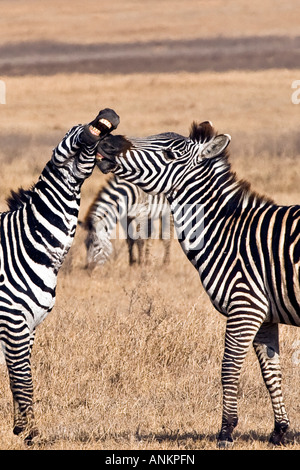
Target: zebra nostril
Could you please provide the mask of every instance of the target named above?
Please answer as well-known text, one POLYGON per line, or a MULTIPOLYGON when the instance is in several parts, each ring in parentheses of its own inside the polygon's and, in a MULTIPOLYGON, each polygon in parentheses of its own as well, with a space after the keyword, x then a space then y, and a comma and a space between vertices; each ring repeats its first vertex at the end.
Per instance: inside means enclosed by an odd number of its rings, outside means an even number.
POLYGON ((105 157, 98 152, 96 153, 96 157, 95 157, 97 161, 102 161, 105 157))

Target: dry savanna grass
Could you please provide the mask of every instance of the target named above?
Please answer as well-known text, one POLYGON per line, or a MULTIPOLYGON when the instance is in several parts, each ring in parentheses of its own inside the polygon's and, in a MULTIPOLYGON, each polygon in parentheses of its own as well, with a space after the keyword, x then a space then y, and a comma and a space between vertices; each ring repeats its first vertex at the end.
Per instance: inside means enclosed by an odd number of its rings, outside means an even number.
POLYGON ((85 0, 84 7, 80 0, 62 3, 58 0, 47 1, 25 0, 14 1, 8 0, 1 0, 0 43, 41 40, 53 40, 71 43, 92 43, 96 42, 109 43, 128 42, 170 39, 181 39, 205 37, 231 36, 235 37, 257 35, 299 35, 299 18, 294 0, 287 0, 283 2, 279 0, 254 0, 250 3, 246 0, 233 1, 212 0, 208 2, 204 0, 142 0, 116 0, 108 4, 92 0, 85 0))
MULTIPOLYGON (((153 243, 150 266, 128 268, 125 242, 115 241, 115 255, 107 265, 90 273, 85 268, 84 234, 79 226, 74 243, 59 277, 56 306, 37 331, 32 360, 35 394, 36 417, 41 433, 40 449, 214 449, 221 418, 221 392, 220 373, 224 336, 225 321, 212 307, 201 286, 196 272, 185 258, 176 240, 172 242, 171 264, 167 267, 161 267, 162 247, 158 240, 153 243)), ((1 130, 1 209, 6 209, 5 200, 10 188, 28 187, 37 179, 54 146, 72 124, 89 120, 103 106, 113 106, 121 116, 120 133, 145 135, 164 130, 172 130, 186 134, 192 120, 213 120, 220 131, 232 134, 232 164, 239 175, 251 181, 255 189, 282 203, 299 203, 299 171, 298 108, 290 100, 290 82, 297 76, 296 72, 274 71, 265 72, 208 74, 106 76, 70 75, 66 76, 7 78, 8 98, 1 130)), ((273 424, 271 407, 254 354, 250 351, 242 372, 239 396, 240 421, 236 433, 235 449, 269 449, 267 440, 273 424)), ((299 366, 296 346, 299 339, 299 329, 282 326, 281 331, 282 365, 286 402, 291 421, 288 449, 299 449, 299 366)), ((0 449, 23 449, 23 442, 12 434, 12 403, 6 370, 2 365, 0 385, 0 449)), ((105 178, 97 169, 83 187, 81 218, 105 178)))
MULTIPOLYGON (((113 107, 122 117, 118 132, 130 136, 137 135, 148 135, 171 130, 187 136, 192 121, 211 120, 219 131, 232 134, 231 161, 239 176, 252 182, 255 189, 276 198, 279 203, 297 203, 299 178, 296 163, 300 148, 299 127, 299 106, 292 103, 292 82, 300 76, 300 70, 273 70, 253 72, 198 73, 109 75, 60 74, 48 77, 27 76, 23 77, 4 77, 7 89, 7 104, 1 108, 1 147, 2 159, 9 169, 3 182, 1 191, 5 196, 10 188, 20 185, 28 186, 37 178, 43 165, 50 156, 51 150, 62 137, 66 130, 76 123, 87 121, 103 107, 113 107)), ((103 175, 98 172, 84 185, 83 210, 86 210, 86 199, 88 204, 95 190, 103 181, 103 175)), ((0 207, 4 211, 3 197, 0 207)))

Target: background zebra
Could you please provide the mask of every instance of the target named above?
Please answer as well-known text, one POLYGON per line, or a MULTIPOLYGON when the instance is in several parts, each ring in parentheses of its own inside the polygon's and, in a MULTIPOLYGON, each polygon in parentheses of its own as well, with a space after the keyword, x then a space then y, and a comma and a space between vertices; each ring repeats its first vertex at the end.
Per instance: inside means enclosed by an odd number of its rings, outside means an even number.
POLYGON ((112 110, 106 109, 101 111, 95 120, 87 126, 78 125, 72 128, 54 150, 51 159, 46 165, 36 185, 26 191, 13 192, 8 200, 9 211, 0 215, 0 340, 8 369, 14 405, 14 426, 13 430, 15 434, 25 433, 25 442, 30 443, 38 433, 34 422, 33 403, 33 388, 30 361, 31 350, 37 325, 41 323, 54 306, 58 270, 62 264, 74 238, 79 208, 81 187, 85 179, 91 175, 95 164, 95 152, 100 136, 116 127, 118 123, 118 117, 112 110))
POLYGON ((172 220, 169 205, 163 195, 148 195, 135 185, 113 175, 100 190, 88 210, 82 225, 87 231, 85 242, 87 253, 87 266, 91 267, 104 264, 113 251, 111 239, 116 237, 116 226, 119 221, 124 233, 128 247, 130 266, 136 262, 133 249, 136 244, 138 251, 138 263, 147 262, 149 254, 149 246, 151 242, 151 237, 155 237, 155 221, 159 226, 159 238, 163 241, 164 251, 163 264, 168 264, 170 259, 170 251, 172 220))
POLYGON ((238 421, 237 406, 237 389, 241 368, 248 349, 252 342, 258 358, 264 380, 270 394, 274 413, 275 425, 269 441, 277 445, 284 442, 284 436, 289 424, 282 395, 278 337, 278 323, 300 326, 300 290, 299 286, 300 242, 300 206, 278 206, 268 199, 253 192, 247 183, 239 181, 231 171, 226 148, 230 141, 229 135, 217 135, 208 121, 198 125, 194 123, 188 138, 172 133, 166 133, 142 139, 126 139, 121 136, 107 137, 98 145, 97 164, 104 173, 111 171, 136 184, 147 192, 164 193, 171 206, 178 238, 185 254, 198 271, 203 285, 216 309, 227 317, 224 354, 222 365, 223 405, 222 427, 218 438, 220 447, 232 443, 232 432, 238 421))

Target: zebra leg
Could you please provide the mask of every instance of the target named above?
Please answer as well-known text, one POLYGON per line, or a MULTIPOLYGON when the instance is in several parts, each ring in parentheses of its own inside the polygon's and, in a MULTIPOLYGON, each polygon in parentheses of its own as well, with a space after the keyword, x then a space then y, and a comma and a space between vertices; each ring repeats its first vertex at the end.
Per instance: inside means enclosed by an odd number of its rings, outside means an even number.
POLYGON ((9 342, 6 342, 5 353, 10 382, 10 387, 13 395, 14 417, 13 433, 18 435, 24 432, 25 438, 25 442, 30 445, 34 437, 38 435, 38 431, 35 425, 33 407, 33 388, 30 359, 31 351, 34 337, 34 333, 30 334, 23 331, 23 334, 14 338, 13 348, 9 347, 9 342))
POLYGON ((140 238, 139 237, 136 241, 138 252, 138 264, 141 265, 145 263, 146 257, 146 252, 147 246, 145 243, 146 241, 140 238), (144 247, 145 249, 145 254, 144 251, 144 247))
POLYGON ((32 350, 35 337, 35 334, 36 330, 34 329, 30 335, 29 344, 29 351, 31 357, 31 354, 32 350))
POLYGON ((127 240, 127 242, 129 258, 129 265, 132 266, 136 261, 136 260, 134 256, 133 249, 135 241, 128 235, 126 242, 127 240))
POLYGON ((128 217, 127 218, 127 235, 126 240, 128 248, 129 260, 129 265, 131 266, 136 263, 136 259, 135 259, 133 250, 134 246, 136 240, 133 238, 131 236, 130 230, 129 230, 132 225, 134 218, 128 217))
POLYGON ((148 224, 150 223, 151 228, 151 222, 146 215, 143 210, 142 212, 138 217, 137 229, 139 236, 136 241, 137 245, 138 253, 138 264, 141 265, 148 263, 149 253, 149 248, 148 243, 149 239, 148 235, 150 230, 148 224))
POLYGON ((238 383, 242 366, 249 348, 262 322, 260 311, 256 316, 254 312, 248 320, 249 314, 244 311, 242 312, 235 312, 230 315, 227 320, 225 339, 225 346, 222 364, 223 411, 221 430, 218 437, 218 445, 222 448, 231 446, 233 442, 232 434, 234 429, 237 425, 238 421, 237 404, 237 397, 238 383))
POLYGON ((148 217, 146 223, 145 222, 144 242, 145 246, 144 263, 148 265, 150 262, 150 255, 152 248, 152 241, 153 225, 151 217, 148 217))
POLYGON ((288 417, 284 405, 281 387, 281 376, 278 332, 278 324, 267 323, 263 323, 254 340, 253 345, 259 361, 264 381, 269 392, 271 399, 273 408, 275 424, 274 430, 270 437, 270 443, 276 445, 280 445, 284 444, 284 436, 289 424, 288 417))
POLYGON ((170 263, 170 256, 171 240, 169 239, 165 240, 163 240, 164 249, 164 253, 163 264, 166 265, 170 263))
POLYGON ((163 219, 161 222, 161 226, 160 237, 163 241, 164 253, 163 264, 167 266, 170 262, 171 241, 171 236, 174 230, 174 223, 173 218, 170 214, 169 219, 169 223, 166 227, 164 226, 163 225, 163 219))

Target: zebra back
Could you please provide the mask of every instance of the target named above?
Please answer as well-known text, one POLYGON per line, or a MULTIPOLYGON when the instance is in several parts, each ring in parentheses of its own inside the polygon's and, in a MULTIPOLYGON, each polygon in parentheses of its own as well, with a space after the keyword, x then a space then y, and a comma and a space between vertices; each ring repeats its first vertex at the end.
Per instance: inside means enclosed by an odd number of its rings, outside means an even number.
POLYGON ((117 238, 116 228, 118 221, 123 230, 123 234, 118 233, 120 238, 125 237, 129 246, 129 259, 131 265, 133 263, 132 256, 132 251, 134 243, 142 243, 141 240, 147 240, 154 236, 156 221, 160 224, 159 231, 156 238, 162 238, 166 240, 170 239, 170 209, 168 203, 163 195, 148 195, 137 186, 116 176, 112 176, 107 182, 99 191, 89 208, 84 220, 83 225, 87 232, 85 243, 87 251, 87 265, 104 264, 112 253, 112 247, 111 240, 117 238))

